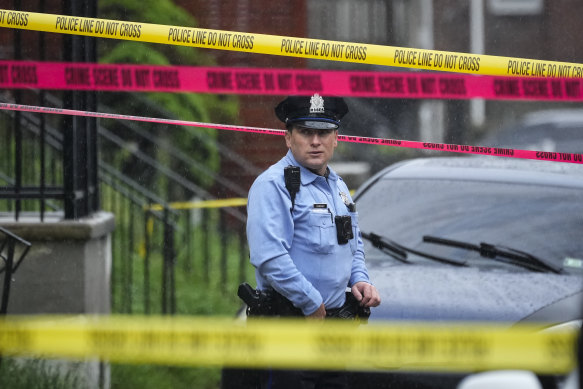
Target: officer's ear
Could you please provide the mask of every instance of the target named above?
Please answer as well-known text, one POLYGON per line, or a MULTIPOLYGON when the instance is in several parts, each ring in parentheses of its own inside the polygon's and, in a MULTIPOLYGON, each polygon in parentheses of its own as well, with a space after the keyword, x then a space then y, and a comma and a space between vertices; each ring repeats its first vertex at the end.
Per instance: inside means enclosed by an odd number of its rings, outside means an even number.
POLYGON ((287 148, 291 148, 291 139, 293 128, 293 126, 287 126, 286 128, 287 130, 285 134, 285 136, 286 144, 287 148))

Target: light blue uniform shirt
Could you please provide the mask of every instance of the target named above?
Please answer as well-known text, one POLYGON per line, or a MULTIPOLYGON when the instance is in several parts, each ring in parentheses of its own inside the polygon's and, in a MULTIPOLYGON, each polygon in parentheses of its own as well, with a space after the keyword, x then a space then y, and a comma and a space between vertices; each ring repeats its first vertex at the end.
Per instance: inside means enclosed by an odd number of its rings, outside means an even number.
POLYGON ((287 155, 260 175, 253 184, 248 194, 248 208, 247 235, 249 244, 251 263, 255 266, 257 286, 260 290, 274 289, 287 298, 306 315, 315 312, 323 302, 327 308, 338 308, 344 304, 346 287, 361 281, 369 282, 356 212, 350 212, 340 193, 352 202, 347 185, 331 168, 328 178, 317 175, 300 165, 289 150, 287 155), (294 210, 290 212, 292 205, 290 194, 285 186, 284 169, 289 165, 300 166, 301 178, 300 190, 296 194, 294 210), (354 238, 344 245, 338 243, 334 219, 336 215, 351 215, 354 238), (325 208, 314 207, 314 204, 326 204, 325 208))

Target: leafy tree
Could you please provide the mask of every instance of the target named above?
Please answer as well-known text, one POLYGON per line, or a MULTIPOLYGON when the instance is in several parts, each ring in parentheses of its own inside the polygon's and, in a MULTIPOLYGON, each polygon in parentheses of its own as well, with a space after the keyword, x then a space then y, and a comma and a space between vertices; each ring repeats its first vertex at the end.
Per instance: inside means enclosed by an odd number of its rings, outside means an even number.
MULTIPOLYGON (((208 94, 180 93, 147 93, 137 94, 102 92, 99 100, 121 113, 134 115, 158 117, 166 112, 177 119, 206 122, 233 122, 238 110, 236 98, 208 94)), ((103 63, 127 63, 157 65, 209 66, 214 63, 213 58, 202 50, 190 47, 105 39, 99 41, 99 60, 103 63)), ((197 24, 194 17, 170 0, 100 0, 99 5, 99 18, 193 27, 197 24)), ((212 171, 217 171, 219 167, 219 155, 212 142, 217 138, 216 130, 190 127, 165 126, 157 124, 139 123, 141 128, 155 135, 159 144, 166 142, 172 146, 181 148, 185 153, 212 171)), ((110 152, 110 147, 101 147, 102 153, 111 161, 116 161, 124 172, 160 193, 170 194, 170 200, 187 198, 193 194, 173 187, 167 192, 167 182, 162 176, 127 153, 110 152)), ((158 161, 202 187, 207 188, 213 184, 212 179, 193 167, 172 159, 172 155, 142 139, 132 138, 123 123, 108 121, 107 125, 119 136, 148 154, 155 154, 158 161)))

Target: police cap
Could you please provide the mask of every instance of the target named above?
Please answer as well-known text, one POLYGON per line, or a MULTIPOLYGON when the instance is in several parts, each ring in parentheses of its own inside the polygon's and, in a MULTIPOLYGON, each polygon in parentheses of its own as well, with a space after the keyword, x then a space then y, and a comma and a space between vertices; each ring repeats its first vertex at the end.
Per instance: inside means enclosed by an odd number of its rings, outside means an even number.
POLYGON ((336 97, 323 97, 316 93, 312 96, 291 96, 279 103, 275 109, 275 113, 280 120, 286 124, 286 126, 295 124, 310 128, 319 129, 337 129, 340 124, 340 120, 348 111, 348 107, 342 98, 336 97))

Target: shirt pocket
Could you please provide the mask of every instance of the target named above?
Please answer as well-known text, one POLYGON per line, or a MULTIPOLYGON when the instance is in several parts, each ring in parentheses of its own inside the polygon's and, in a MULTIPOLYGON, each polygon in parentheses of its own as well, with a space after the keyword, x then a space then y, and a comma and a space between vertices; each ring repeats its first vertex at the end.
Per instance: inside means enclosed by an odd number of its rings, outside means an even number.
POLYGON ((332 220, 332 214, 328 212, 311 211, 309 217, 309 223, 311 232, 309 239, 313 251, 320 253, 331 253, 333 250, 337 240, 335 231, 335 227, 332 220))
POLYGON ((349 212, 351 219, 352 230, 353 234, 353 238, 349 240, 349 243, 352 254, 356 253, 358 240, 359 239, 358 232, 358 212, 349 212))

